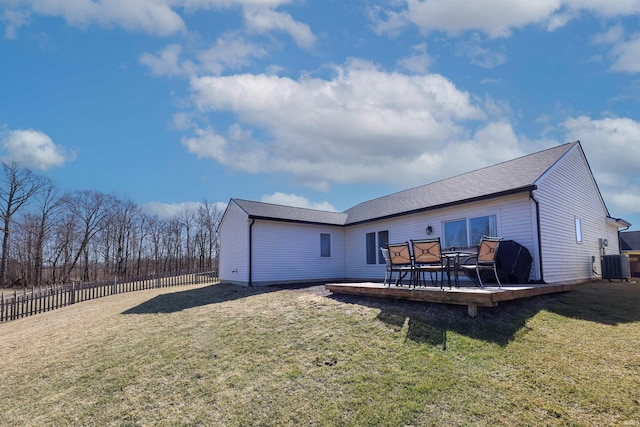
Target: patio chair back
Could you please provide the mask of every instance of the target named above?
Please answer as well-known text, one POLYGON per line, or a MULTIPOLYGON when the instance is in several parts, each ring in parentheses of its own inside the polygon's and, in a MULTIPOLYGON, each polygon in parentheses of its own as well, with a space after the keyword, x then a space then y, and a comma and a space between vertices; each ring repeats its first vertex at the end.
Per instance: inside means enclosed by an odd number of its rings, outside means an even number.
POLYGON ((474 280, 477 280, 480 287, 484 286, 482 281, 481 270, 492 270, 499 288, 501 288, 501 284, 498 275, 496 263, 496 258, 501 238, 499 237, 491 237, 483 236, 479 245, 477 257, 475 257, 475 264, 471 265, 462 264, 458 266, 461 270, 469 272, 470 271, 475 270, 475 275, 474 280))
POLYGON ((411 241, 414 255, 414 262, 416 265, 427 264, 442 264, 442 258, 440 238, 433 238, 435 239, 413 240, 411 241))
POLYGON ((412 264, 410 248, 408 241, 403 243, 388 244, 389 258, 391 266, 411 266, 412 264))
POLYGON ((385 261, 386 267, 389 268, 391 267, 390 257, 389 255, 389 251, 387 248, 381 247, 380 246, 380 250, 382 254, 385 261))
POLYGON ((478 251, 477 260, 478 264, 495 264, 496 260, 496 257, 499 245, 501 239, 497 237, 491 237, 483 236, 480 243, 478 251))

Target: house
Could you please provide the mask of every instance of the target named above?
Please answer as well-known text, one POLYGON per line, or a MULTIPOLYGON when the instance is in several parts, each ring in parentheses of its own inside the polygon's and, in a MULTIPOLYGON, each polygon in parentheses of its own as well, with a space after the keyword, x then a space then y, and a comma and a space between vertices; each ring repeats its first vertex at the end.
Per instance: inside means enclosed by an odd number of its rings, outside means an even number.
POLYGON ((576 283, 591 280, 600 268, 599 257, 603 254, 619 254, 619 248, 602 242, 618 242, 618 229, 630 226, 629 222, 611 217, 605 205, 580 143, 576 141, 443 180, 360 203, 341 213, 282 206, 231 198, 219 227, 220 248, 219 275, 221 281, 246 286, 258 286, 302 282, 378 281, 385 276, 385 266, 379 250, 385 243, 440 236, 443 247, 475 245, 483 234, 500 236, 515 241, 528 249, 533 259, 529 280, 548 283, 576 283))
POLYGON ((620 233, 620 245, 621 253, 629 255, 630 269, 630 273, 631 277, 640 277, 640 231, 624 231, 620 233))

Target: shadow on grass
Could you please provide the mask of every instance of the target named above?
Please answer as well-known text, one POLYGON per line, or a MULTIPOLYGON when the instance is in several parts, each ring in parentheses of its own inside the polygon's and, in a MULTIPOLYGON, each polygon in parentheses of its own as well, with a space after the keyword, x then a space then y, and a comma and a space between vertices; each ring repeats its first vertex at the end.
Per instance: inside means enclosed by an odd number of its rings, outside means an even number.
POLYGON ((214 284, 208 286, 176 292, 159 295, 137 306, 123 312, 122 314, 136 314, 169 313, 176 312, 196 307, 230 301, 277 290, 276 288, 244 288, 239 286, 224 284, 214 284))
POLYGON ((565 293, 546 295, 504 302, 496 307, 480 307, 476 318, 470 318, 467 314, 467 306, 428 303, 349 295, 334 294, 330 298, 347 303, 363 305, 379 309, 378 319, 399 332, 406 323, 408 327, 406 339, 416 342, 423 342, 446 348, 447 331, 455 332, 472 338, 505 346, 512 341, 518 332, 527 326, 527 321, 542 311, 547 311, 571 318, 612 325, 640 321, 640 285, 626 282, 596 282, 575 286, 572 291, 565 293))
POLYGON ((617 281, 613 282, 605 281, 576 285, 573 291, 569 292, 566 297, 556 303, 551 310, 558 314, 568 317, 612 325, 631 323, 640 321, 640 284, 633 282, 617 281))

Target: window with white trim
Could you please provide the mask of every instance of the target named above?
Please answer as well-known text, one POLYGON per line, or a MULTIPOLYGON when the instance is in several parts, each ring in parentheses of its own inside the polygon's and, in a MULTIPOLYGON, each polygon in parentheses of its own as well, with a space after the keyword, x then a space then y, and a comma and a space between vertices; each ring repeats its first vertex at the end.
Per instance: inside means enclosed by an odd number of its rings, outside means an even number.
POLYGON ((582 243, 583 239, 582 234, 582 230, 581 219, 575 217, 576 242, 578 243, 582 243))
POLYGON ((388 244, 388 237, 389 233, 387 229, 382 231, 366 233, 365 239, 366 251, 366 264, 370 265, 381 264, 385 264, 385 261, 379 248, 384 246, 388 244))
POLYGON ((320 236, 320 256, 323 257, 328 258, 326 257, 331 257, 331 235, 327 233, 321 233, 320 236))
POLYGON ((479 244, 482 236, 497 236, 497 219, 496 215, 490 215, 478 217, 464 218, 452 221, 443 222, 444 237, 443 238, 443 247, 462 247, 473 246, 479 244))

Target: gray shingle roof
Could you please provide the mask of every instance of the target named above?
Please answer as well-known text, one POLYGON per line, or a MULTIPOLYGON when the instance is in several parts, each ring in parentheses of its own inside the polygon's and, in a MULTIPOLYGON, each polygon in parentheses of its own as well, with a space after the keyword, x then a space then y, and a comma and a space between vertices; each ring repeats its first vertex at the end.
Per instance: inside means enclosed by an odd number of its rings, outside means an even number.
POLYGON ((487 167, 453 177, 372 200, 361 203, 345 211, 349 216, 347 221, 350 224, 445 206, 521 190, 525 191, 529 188, 554 164, 575 145, 580 143, 576 141, 487 167))
POLYGON ((620 235, 621 250, 626 251, 636 251, 640 250, 640 231, 629 231, 625 232, 621 232, 620 235))
POLYGON ((534 188, 536 181, 565 154, 580 142, 576 141, 463 174, 361 203, 341 213, 285 206, 237 199, 233 199, 250 217, 255 218, 334 225, 347 225, 432 209, 521 191, 527 191, 534 188))
POLYGON ((287 206, 237 199, 232 199, 235 203, 247 213, 252 218, 270 219, 296 222, 313 223, 335 225, 345 225, 347 218, 347 213, 341 213, 287 206))

